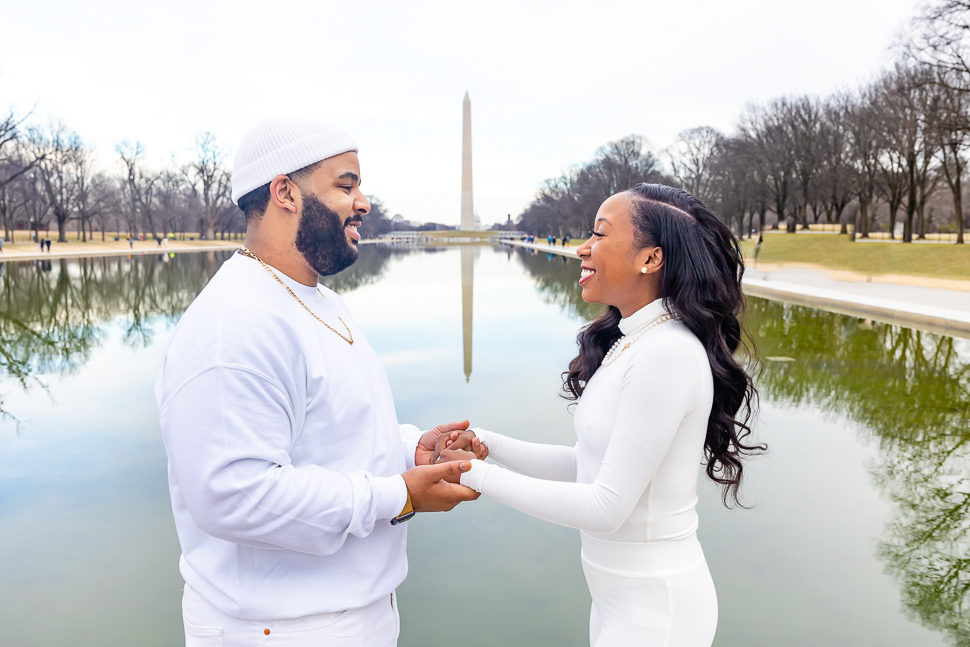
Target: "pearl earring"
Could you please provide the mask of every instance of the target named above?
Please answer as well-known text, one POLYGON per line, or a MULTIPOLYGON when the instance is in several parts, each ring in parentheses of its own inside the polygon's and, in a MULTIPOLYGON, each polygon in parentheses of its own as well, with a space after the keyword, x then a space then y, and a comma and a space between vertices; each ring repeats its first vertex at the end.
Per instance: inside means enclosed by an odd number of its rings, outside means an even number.
POLYGON ((641 273, 644 274, 648 273, 647 272, 647 268, 646 267, 642 267, 641 269, 641 273))

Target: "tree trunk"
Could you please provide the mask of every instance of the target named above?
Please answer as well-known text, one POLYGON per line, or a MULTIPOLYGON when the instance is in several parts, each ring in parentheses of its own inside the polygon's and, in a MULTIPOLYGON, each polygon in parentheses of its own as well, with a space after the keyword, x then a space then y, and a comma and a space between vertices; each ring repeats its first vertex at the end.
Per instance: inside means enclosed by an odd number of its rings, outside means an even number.
POLYGON ((953 188, 954 210, 954 214, 957 230, 957 237, 956 244, 964 244, 964 225, 962 203, 962 184, 960 176, 957 174, 953 188))
POLYGON ((913 231, 914 219, 916 211, 916 206, 912 200, 908 200, 906 209, 902 242, 907 243, 911 243, 913 239, 913 231))
POLYGON ((57 242, 62 243, 67 243, 66 230, 66 225, 67 215, 65 214, 55 213, 57 221, 58 229, 58 238, 57 242))

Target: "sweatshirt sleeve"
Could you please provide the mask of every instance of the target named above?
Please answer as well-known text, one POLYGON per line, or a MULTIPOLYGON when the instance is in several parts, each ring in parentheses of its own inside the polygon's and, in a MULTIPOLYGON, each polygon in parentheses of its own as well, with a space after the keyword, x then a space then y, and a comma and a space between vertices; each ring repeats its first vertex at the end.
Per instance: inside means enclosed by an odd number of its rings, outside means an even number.
POLYGON ((408 469, 415 467, 415 455, 418 444, 423 433, 418 427, 410 424, 399 424, 401 437, 406 459, 406 464, 408 469))
POLYGON ((166 402, 160 403, 159 417, 174 476, 189 512, 201 530, 215 537, 250 547, 287 549, 317 555, 329 555, 338 551, 350 535, 362 538, 370 534, 379 520, 387 520, 398 514, 406 501, 406 489, 402 476, 377 477, 367 472, 337 473, 315 465, 294 466, 288 453, 295 423, 293 411, 283 388, 271 379, 243 366, 212 365, 191 376, 166 402))
POLYGON ((477 460, 472 461, 472 470, 461 475, 461 483, 513 508, 550 522, 592 532, 608 533, 617 530, 629 516, 665 457, 684 418, 697 405, 701 390, 699 362, 693 352, 679 352, 677 347, 670 348, 656 345, 650 355, 649 361, 632 362, 622 381, 619 407, 610 440, 599 472, 592 484, 570 483, 532 478, 477 460))
POLYGON ((476 434, 488 448, 490 458, 520 473, 537 478, 558 481, 576 481, 576 452, 575 447, 534 443, 519 440, 480 428, 472 428, 476 434))

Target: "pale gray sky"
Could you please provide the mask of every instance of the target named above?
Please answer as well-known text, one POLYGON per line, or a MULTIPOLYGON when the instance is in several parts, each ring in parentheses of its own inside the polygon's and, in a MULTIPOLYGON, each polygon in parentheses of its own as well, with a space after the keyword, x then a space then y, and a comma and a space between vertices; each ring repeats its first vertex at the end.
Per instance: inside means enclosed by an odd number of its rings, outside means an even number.
POLYGON ((633 132, 648 137, 658 149, 667 146, 681 129, 704 124, 730 131, 745 103, 798 93, 824 94, 859 84, 892 61, 888 47, 916 10, 916 0, 747 0, 531 1, 525 0, 344 2, 295 0, 285 2, 171 0, 149 3, 114 0, 9 2, 0 5, 0 105, 62 118, 98 150, 102 166, 115 165, 114 145, 125 138, 141 140, 156 163, 185 153, 196 133, 208 130, 232 147, 257 120, 273 114, 311 114, 346 127, 359 142, 365 192, 378 194, 391 210, 413 220, 458 224, 460 207, 461 107, 466 89, 472 98, 475 205, 484 225, 521 212, 541 181, 592 157, 597 146, 633 132))

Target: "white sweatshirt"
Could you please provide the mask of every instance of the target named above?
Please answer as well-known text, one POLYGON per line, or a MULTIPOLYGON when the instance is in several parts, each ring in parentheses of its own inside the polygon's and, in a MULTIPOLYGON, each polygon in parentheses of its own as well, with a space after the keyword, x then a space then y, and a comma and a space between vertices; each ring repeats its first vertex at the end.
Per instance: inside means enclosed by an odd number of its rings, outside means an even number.
POLYGON ((363 607, 391 593, 406 577, 406 528, 388 523, 406 504, 406 488, 400 474, 412 465, 420 432, 413 426, 399 425, 386 373, 338 295, 323 287, 323 293, 276 273, 296 295, 324 321, 347 336, 341 317, 354 336, 352 347, 314 318, 256 261, 236 253, 221 268, 180 319, 163 359, 154 390, 169 463, 168 474, 176 527, 182 550, 180 569, 186 582, 220 611, 238 618, 276 620, 363 607))
MULTIPOLYGON (((514 508, 550 522, 581 529, 592 537, 618 542, 648 543, 692 537, 698 525, 696 510, 698 474, 713 396, 713 380, 707 356, 702 344, 680 321, 662 323, 647 332, 608 366, 601 366, 591 378, 575 410, 574 425, 578 443, 573 447, 528 443, 482 429, 474 430, 489 448, 491 458, 521 473, 516 473, 482 461, 472 461, 473 469, 461 476, 461 483, 514 508)), ((620 330, 629 338, 666 312, 659 299, 619 322, 620 330)))

